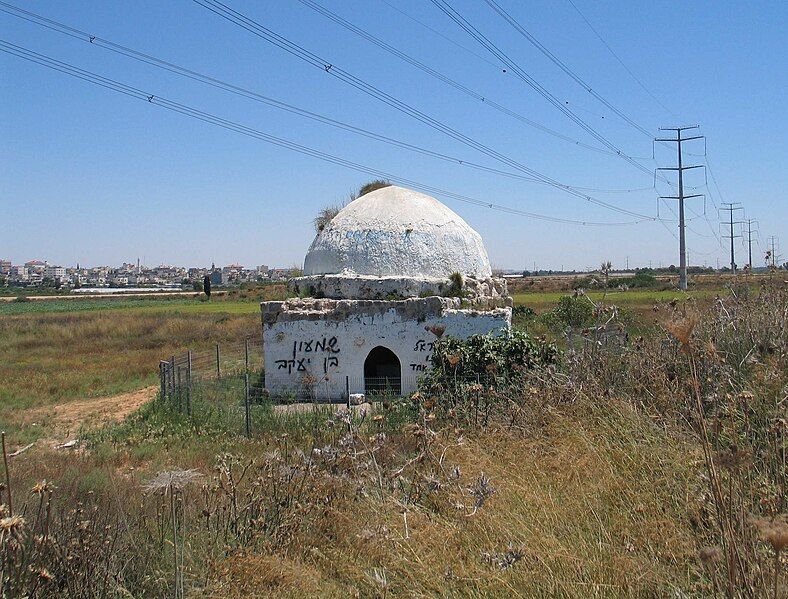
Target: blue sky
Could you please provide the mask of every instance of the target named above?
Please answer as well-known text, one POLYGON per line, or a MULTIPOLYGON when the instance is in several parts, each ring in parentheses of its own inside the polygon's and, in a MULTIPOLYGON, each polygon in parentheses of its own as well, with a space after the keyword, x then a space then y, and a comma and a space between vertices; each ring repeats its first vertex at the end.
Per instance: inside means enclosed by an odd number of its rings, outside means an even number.
MULTIPOLYGON (((18 262, 38 258, 65 264, 112 264, 141 257, 146 263, 298 265, 313 237, 311 219, 321 206, 339 201, 370 177, 203 123, 0 53, 0 255, 18 262)), ((699 123, 707 137, 708 157, 723 197, 709 180, 715 201, 742 202, 748 217, 760 219, 761 245, 773 234, 788 248, 786 145, 788 121, 785 108, 788 4, 781 2, 574 1, 625 63, 672 112, 668 113, 627 74, 566 0, 499 1, 518 21, 610 102, 656 136, 658 127, 699 123)), ((365 95, 188 0, 119 2, 30 0, 23 7, 98 36, 332 118, 454 156, 498 168, 509 168, 365 95)), ((480 172, 359 137, 174 75, 1 13, 0 38, 164 97, 284 138, 429 185, 524 210, 562 218, 611 222, 631 219, 553 188, 480 172)), ((500 152, 565 184, 610 190, 650 187, 653 178, 619 158, 581 148, 529 127, 466 96, 361 39, 294 0, 263 3, 246 0, 226 0, 230 6, 360 78, 500 152)), ((443 73, 535 121, 588 144, 594 140, 516 77, 490 65, 487 52, 427 0, 319 0, 320 4, 443 73), (467 48, 459 48, 391 8, 391 3, 467 48)), ((622 227, 591 227, 543 222, 438 197, 483 234, 493 265, 506 268, 588 268, 610 259, 615 266, 678 263, 678 241, 656 221, 622 227)), ((658 147, 654 163, 650 139, 622 121, 531 46, 481 0, 452 0, 451 4, 581 118, 647 167, 673 166, 676 154, 658 147)), ((715 239, 718 217, 710 201, 688 200, 690 263, 728 263, 728 253, 715 239)), ((640 213, 656 214, 656 192, 652 189, 626 193, 588 192, 600 199, 640 213)), ((687 175, 695 193, 705 192, 703 174, 687 175)), ((737 239, 738 264, 745 264, 744 248, 737 239)), ((674 217, 663 204, 659 215, 674 217)), ((702 155, 702 145, 685 147, 702 155)))

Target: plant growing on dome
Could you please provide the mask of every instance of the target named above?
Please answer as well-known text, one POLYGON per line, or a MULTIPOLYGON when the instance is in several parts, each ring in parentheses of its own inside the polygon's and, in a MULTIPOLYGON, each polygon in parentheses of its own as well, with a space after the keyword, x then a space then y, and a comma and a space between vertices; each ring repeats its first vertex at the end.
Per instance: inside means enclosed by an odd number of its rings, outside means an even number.
MULTIPOLYGON (((321 233, 331 220, 345 207, 346 203, 336 203, 324 207, 319 211, 317 216, 312 220, 317 234, 321 233)), ((361 186, 357 192, 351 191, 349 195, 349 200, 351 202, 360 197, 378 189, 384 188, 393 185, 388 180, 376 179, 361 186)))
POLYGON ((378 179, 369 182, 360 187, 355 199, 362 196, 382 188, 384 188, 393 185, 390 181, 378 179))
POLYGON ((312 220, 317 234, 321 233, 328 224, 338 213, 344 206, 339 204, 333 204, 324 207, 319 211, 317 216, 312 220))

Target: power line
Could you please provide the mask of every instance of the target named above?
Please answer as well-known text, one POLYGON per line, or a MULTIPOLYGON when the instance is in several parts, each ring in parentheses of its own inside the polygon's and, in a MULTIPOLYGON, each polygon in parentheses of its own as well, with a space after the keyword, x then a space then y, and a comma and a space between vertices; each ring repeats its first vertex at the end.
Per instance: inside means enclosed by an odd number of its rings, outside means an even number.
POLYGON ((402 15, 450 43, 475 57, 493 67, 500 72, 506 72, 499 63, 497 64, 478 53, 472 50, 466 46, 447 36, 438 30, 411 15, 399 7, 386 0, 379 0, 383 3, 402 15))
POLYGON ((728 211, 730 215, 729 222, 724 222, 721 224, 729 224, 730 228, 730 235, 725 235, 722 237, 730 239, 730 248, 731 270, 733 274, 736 274, 737 267, 735 260, 735 250, 734 239, 742 235, 734 235, 734 224, 742 224, 743 221, 734 221, 733 218, 734 212, 738 210, 743 210, 743 207, 738 203, 728 203, 724 202, 721 211, 728 211))
MULTIPOLYGON (((541 180, 545 183, 593 203, 607 207, 611 205, 570 187, 514 160, 466 135, 338 67, 265 27, 252 19, 216 0, 195 0, 193 1, 228 21, 277 46, 296 57, 320 69, 344 82, 440 132, 505 164, 541 180)), ((617 207, 616 211, 636 216, 645 220, 655 220, 654 217, 617 207)), ((632 160, 639 169, 649 171, 632 160)))
MULTIPOLYGON (((714 185, 716 189, 721 202, 723 202, 724 198, 720 188, 718 182, 711 164, 707 155, 706 158, 706 163, 709 174, 711 174, 714 185)), ((716 208, 716 202, 715 205, 716 208)))
POLYGON ((770 236, 769 240, 770 244, 766 254, 766 259, 767 265, 770 259, 772 268, 776 268, 776 267, 780 262, 781 258, 778 254, 779 247, 777 238, 774 236, 770 236))
MULTIPOLYGON (((556 186, 542 178, 527 176, 498 169, 432 150, 364 129, 263 95, 253 91, 186 68, 133 49, 20 8, 0 0, 0 11, 69 36, 173 73, 252 100, 378 141, 462 166, 507 177, 545 185, 556 186)), ((616 212, 632 215, 643 216, 605 201, 592 198, 591 202, 616 212)), ((578 188, 574 186, 558 183, 559 186, 578 191, 598 191, 607 192, 608 190, 595 188, 578 188)), ((636 191, 632 190, 609 190, 614 193, 636 191)), ((585 194, 580 194, 586 199, 585 194)))
POLYGON ((678 118, 656 95, 652 93, 618 55, 597 30, 580 10, 573 0, 567 0, 569 3, 580 16, 589 28, 607 49, 610 53, 619 63, 639 86, 656 102, 669 114, 674 118, 678 118))
MULTIPOLYGON (((699 214, 687 205, 687 210, 697 218, 703 218, 709 228, 711 235, 705 235, 693 230, 688 225, 687 228, 700 236, 709 238, 714 237, 722 248, 722 243, 717 231, 716 231, 709 218, 706 209, 706 200, 707 194, 700 194, 704 201, 703 204, 703 213, 699 214)), ((684 189, 697 189, 697 187, 690 187, 684 184, 684 189)), ((684 156, 690 153, 684 152, 684 156)))
POLYGON ((331 163, 376 177, 407 185, 415 189, 444 196, 467 203, 503 212, 546 221, 587 226, 620 226, 636 224, 643 221, 613 222, 599 222, 570 219, 529 212, 488 202, 469 196, 445 190, 408 179, 308 147, 211 114, 96 74, 0 39, 0 51, 69 75, 87 82, 214 125, 281 147, 331 163))
MULTIPOLYGON (((657 198, 657 208, 659 208, 659 201, 661 200, 670 213, 675 217, 675 221, 669 221, 672 222, 678 222, 679 218, 678 215, 668 202, 661 196, 657 198)), ((686 247, 688 255, 691 250, 693 254, 698 254, 704 256, 709 256, 716 253, 716 251, 708 252, 702 252, 687 245, 686 247)), ((688 224, 686 224, 687 221, 693 219, 685 219, 685 228, 695 234, 701 237, 711 237, 700 233, 694 229, 688 224)), ((668 227, 662 219, 660 219, 660 223, 670 234, 676 241, 679 241, 679 237, 668 227)), ((711 230, 717 240, 721 246, 721 241, 719 237, 713 229, 711 230)), ((697 187, 684 185, 683 189, 697 189, 697 187)), ((694 211, 687 207, 688 210, 699 217, 694 211)), ((706 222, 710 224, 708 218, 704 215, 706 222)))
POLYGON ((463 93, 502 113, 514 118, 532 127, 577 146, 594 151, 610 155, 616 155, 611 151, 581 142, 534 121, 517 112, 462 84, 380 39, 320 5, 312 0, 297 0, 309 8, 398 58, 463 93))
POLYGON ((487 4, 519 33, 560 69, 591 95, 628 124, 649 138, 652 138, 652 133, 647 130, 629 117, 598 93, 564 62, 560 59, 537 39, 527 30, 509 13, 504 9, 494 0, 484 0, 487 4))
POLYGON ((491 53, 505 64, 519 78, 560 111, 603 145, 643 172, 652 173, 648 169, 640 164, 600 133, 588 124, 524 70, 466 19, 445 0, 431 0, 437 7, 491 53))
MULTIPOLYGON (((753 223, 757 224, 757 219, 746 219, 744 221, 747 225, 747 233, 748 255, 748 266, 751 272, 753 268, 752 257, 753 228, 752 227, 753 223)), ((757 235, 757 228, 755 231, 757 235)))
POLYGON ((680 262, 680 278, 679 283, 680 289, 687 290, 687 274, 686 251, 685 228, 685 213, 684 200, 694 197, 699 197, 703 194, 694 194, 684 195, 683 176, 684 171, 696 168, 702 168, 702 165, 695 165, 687 166, 683 165, 682 156, 682 143, 703 138, 703 136, 695 136, 682 138, 682 131, 693 129, 698 129, 697 124, 696 126, 668 128, 660 128, 661 130, 672 131, 676 131, 676 138, 672 138, 656 139, 655 141, 677 144, 677 167, 663 167, 659 170, 668 170, 677 171, 678 177, 678 196, 661 196, 662 199, 674 199, 678 200, 679 208, 679 240, 680 262))

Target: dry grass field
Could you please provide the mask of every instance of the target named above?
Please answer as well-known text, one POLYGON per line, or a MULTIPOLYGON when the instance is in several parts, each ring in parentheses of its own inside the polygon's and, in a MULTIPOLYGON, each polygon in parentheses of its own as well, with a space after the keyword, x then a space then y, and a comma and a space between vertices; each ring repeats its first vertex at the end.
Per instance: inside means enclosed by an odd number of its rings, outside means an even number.
MULTIPOLYGON (((744 287, 702 289, 688 295, 670 291, 609 292, 595 310, 608 316, 612 302, 629 310, 631 333, 628 346, 565 352, 558 366, 523 372, 505 387, 439 389, 395 403, 349 414, 318 408, 285 414, 260 405, 255 436, 247 440, 214 404, 196 405, 193 420, 156 401, 144 403, 139 391, 155 383, 157 360, 188 347, 208 347, 259 333, 258 297, 236 297, 208 303, 191 300, 146 301, 139 304, 50 305, 53 310, 9 308, 0 318, 0 421, 10 453, 36 443, 9 461, 9 486, 0 495, 0 597, 120 597, 175 596, 177 588, 194 597, 502 596, 545 597, 784 596, 788 534, 785 463, 788 413, 788 294, 779 280, 764 280, 744 287), (71 439, 78 419, 84 418, 79 448, 56 450, 49 441, 71 439), (132 406, 111 408, 118 393, 132 406), (68 437, 57 425, 69 421, 68 437)), ((555 323, 559 296, 516 293, 517 302, 542 312, 525 326, 561 342, 555 323)))
POLYGON ((256 328, 260 319, 250 314, 200 313, 138 308, 54 313, 40 313, 0 317, 0 423, 24 444, 46 433, 48 412, 35 408, 50 408, 55 405, 117 394, 157 384, 157 365, 159 360, 188 347, 204 347, 216 342, 236 341, 247 336, 260 336, 256 328))

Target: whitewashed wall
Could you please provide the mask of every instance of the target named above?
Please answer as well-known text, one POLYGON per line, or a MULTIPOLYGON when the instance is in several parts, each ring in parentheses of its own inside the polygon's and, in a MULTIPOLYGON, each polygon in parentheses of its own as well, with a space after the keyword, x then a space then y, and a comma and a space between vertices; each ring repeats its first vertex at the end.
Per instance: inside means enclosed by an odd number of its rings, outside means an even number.
POLYGON ((402 366, 402 393, 414 392, 418 377, 428 368, 432 345, 437 337, 427 328, 440 326, 445 327, 444 335, 460 338, 497 331, 510 326, 512 309, 504 308, 483 312, 464 310, 446 310, 422 320, 402 318, 402 313, 392 308, 381 313, 353 313, 341 320, 307 318, 299 319, 291 313, 285 318, 264 325, 264 340, 266 387, 273 396, 311 397, 318 400, 338 400, 346 397, 346 376, 350 384, 350 393, 364 393, 364 363, 370 351, 377 346, 384 346, 395 353, 402 366))

